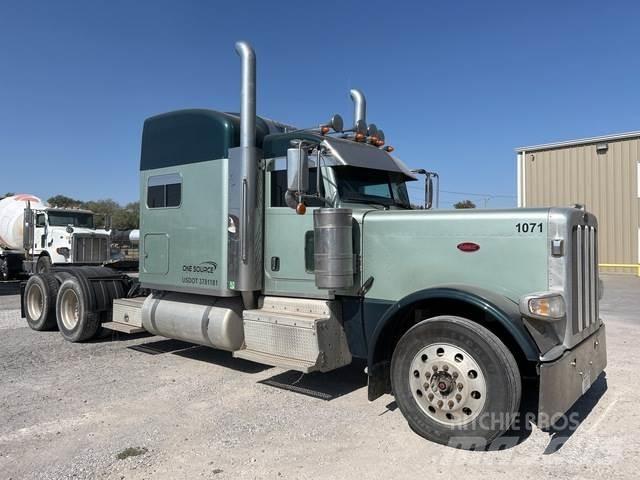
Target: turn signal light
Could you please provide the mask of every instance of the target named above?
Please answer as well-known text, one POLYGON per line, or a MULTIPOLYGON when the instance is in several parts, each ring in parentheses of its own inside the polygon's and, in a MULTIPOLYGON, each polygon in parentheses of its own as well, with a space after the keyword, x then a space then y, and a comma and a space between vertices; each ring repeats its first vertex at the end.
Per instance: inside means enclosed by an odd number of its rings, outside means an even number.
POLYGON ((380 147, 384 146, 385 142, 382 140, 378 139, 377 141, 376 139, 375 146, 380 147))
POLYGON ((306 212, 306 207, 304 203, 298 203, 296 207, 296 213, 299 215, 304 215, 306 212))
POLYGON ((554 296, 549 296, 534 298, 530 298, 528 302, 528 309, 531 314, 538 317, 543 317, 551 319, 559 319, 565 316, 565 305, 563 297, 559 295, 552 295, 554 296))
POLYGON ((330 127, 326 126, 322 126, 321 129, 321 134, 324 135, 330 132, 330 127))
POLYGON ((384 148, 385 151, 389 153, 390 153, 394 151, 394 147, 390 146, 388 146, 384 148))
POLYGON ((355 135, 355 139, 357 142, 361 142, 365 140, 365 135, 362 133, 356 133, 355 135))

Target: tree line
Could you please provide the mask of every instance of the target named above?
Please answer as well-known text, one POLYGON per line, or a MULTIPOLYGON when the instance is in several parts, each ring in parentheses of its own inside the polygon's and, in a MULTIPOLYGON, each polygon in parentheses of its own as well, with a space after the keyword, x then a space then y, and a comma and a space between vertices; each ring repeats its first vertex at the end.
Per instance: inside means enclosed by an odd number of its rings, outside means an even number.
POLYGON ((453 204, 454 208, 457 209, 472 209, 476 208, 476 204, 470 200, 463 200, 453 204))
MULTIPOLYGON (((66 208, 80 208, 90 210, 99 216, 96 219, 96 226, 100 227, 103 226, 102 219, 108 216, 111 220, 111 228, 118 230, 126 230, 139 228, 139 202, 132 202, 122 205, 111 199, 95 200, 85 201, 79 200, 63 195, 55 195, 46 200, 52 206, 66 208)), ((11 191, 4 194, 0 194, 0 199, 15 195, 11 191)))
POLYGON ((111 199, 83 201, 74 199, 63 195, 56 195, 46 200, 52 206, 67 208, 80 208, 90 210, 99 216, 108 216, 111 220, 111 228, 118 230, 122 230, 135 229, 139 228, 139 202, 132 202, 122 205, 111 199))

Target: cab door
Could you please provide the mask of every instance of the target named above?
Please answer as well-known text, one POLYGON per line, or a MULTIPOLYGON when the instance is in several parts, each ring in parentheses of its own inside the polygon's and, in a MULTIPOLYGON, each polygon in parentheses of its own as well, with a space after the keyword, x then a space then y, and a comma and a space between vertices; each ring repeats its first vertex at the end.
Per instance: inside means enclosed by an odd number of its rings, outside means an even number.
POLYGON ((48 237, 48 232, 46 214, 43 212, 36 212, 35 233, 35 237, 38 244, 37 246, 41 249, 45 249, 47 245, 48 237))
MULTIPOLYGON (((328 292, 316 289, 313 260, 313 210, 319 206, 320 202, 308 202, 308 207, 305 215, 299 215, 285 204, 284 197, 287 185, 286 172, 286 160, 271 160, 265 176, 265 235, 264 250, 265 294, 302 295, 327 298, 328 292)), ((315 193, 316 177, 316 168, 311 168, 309 182, 311 194, 315 193)))

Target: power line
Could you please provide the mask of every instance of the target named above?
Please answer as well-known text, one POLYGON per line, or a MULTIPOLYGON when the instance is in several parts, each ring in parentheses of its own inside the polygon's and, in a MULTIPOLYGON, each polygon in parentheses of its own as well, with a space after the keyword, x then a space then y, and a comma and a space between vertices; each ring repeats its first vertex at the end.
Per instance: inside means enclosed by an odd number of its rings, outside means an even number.
POLYGON ((464 195, 484 197, 501 198, 516 198, 516 195, 495 194, 481 193, 465 192, 461 192, 441 190, 441 192, 446 193, 460 195, 464 195))
MULTIPOLYGON (((462 192, 454 191, 440 190, 441 193, 451 194, 455 195, 459 195, 474 196, 486 198, 486 197, 497 198, 516 198, 516 195, 496 194, 483 193, 471 192, 462 192)), ((424 191, 424 188, 419 187, 415 186, 406 186, 410 189, 415 190, 424 191)))

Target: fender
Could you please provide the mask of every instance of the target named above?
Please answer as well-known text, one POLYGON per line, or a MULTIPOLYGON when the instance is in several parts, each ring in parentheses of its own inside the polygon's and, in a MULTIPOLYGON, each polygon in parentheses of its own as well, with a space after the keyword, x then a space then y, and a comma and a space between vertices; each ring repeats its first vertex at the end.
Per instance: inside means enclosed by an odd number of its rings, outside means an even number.
MULTIPOLYGON (((391 328, 395 317, 411 308, 417 303, 427 301, 452 300, 469 305, 483 311, 500 324, 513 339, 528 361, 535 362, 539 361, 539 350, 523 323, 518 305, 508 298, 490 291, 477 287, 465 285, 446 285, 422 290, 413 293, 399 300, 385 311, 377 323, 375 328, 368 341, 368 376, 379 378, 385 368, 384 362, 389 359, 383 358, 383 349, 385 333, 391 328)), ((370 399, 372 395, 372 386, 377 393, 380 383, 370 378, 370 399)))

